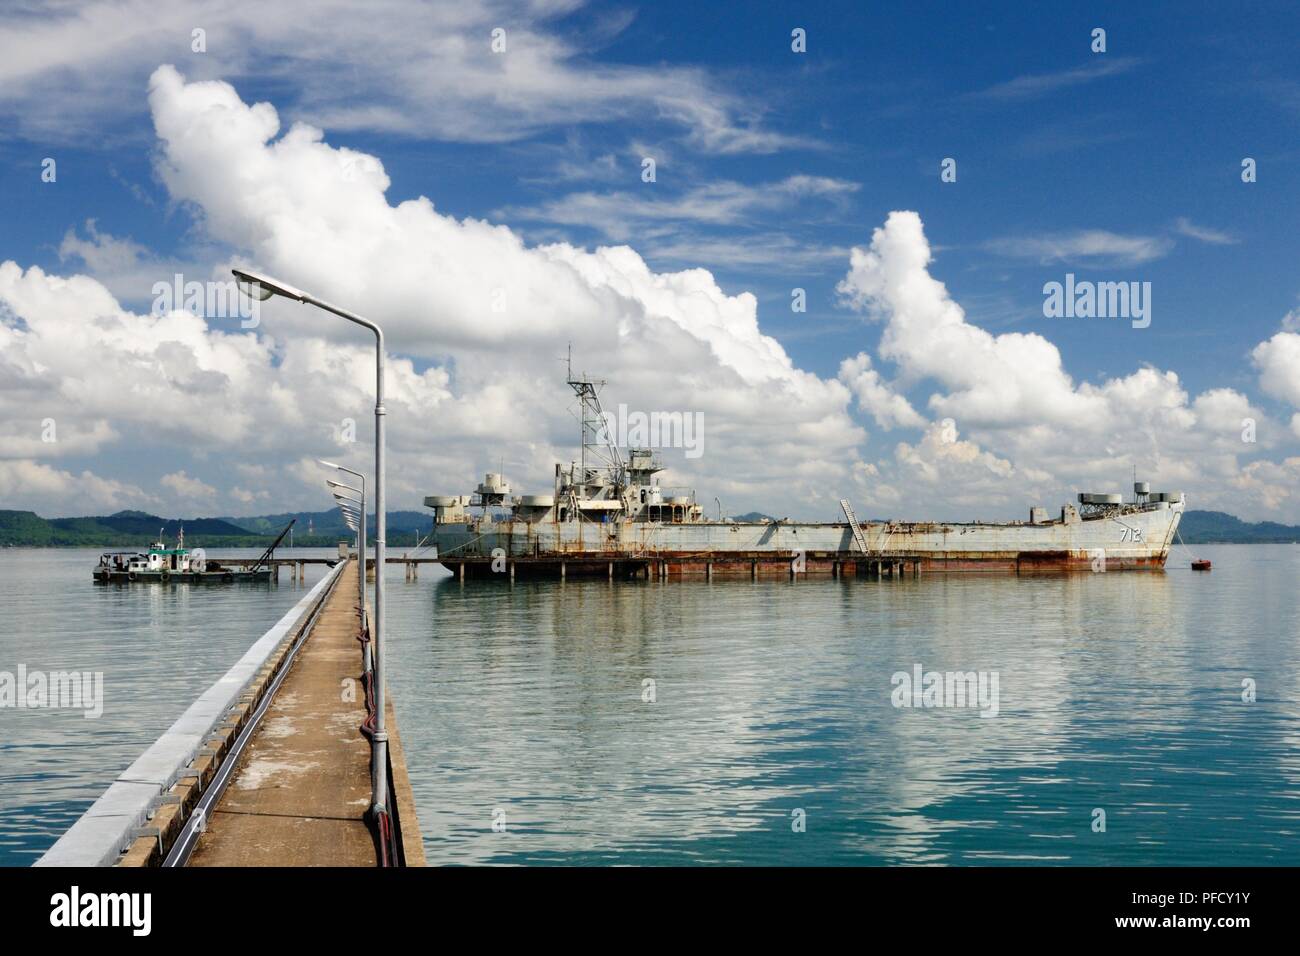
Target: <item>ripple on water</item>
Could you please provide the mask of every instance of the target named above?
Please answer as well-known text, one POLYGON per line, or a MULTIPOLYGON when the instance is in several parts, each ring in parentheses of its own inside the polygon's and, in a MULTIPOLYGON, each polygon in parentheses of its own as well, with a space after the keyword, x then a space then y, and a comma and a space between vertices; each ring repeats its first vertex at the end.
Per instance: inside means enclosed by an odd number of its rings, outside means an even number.
MULTIPOLYGON (((417 583, 389 573, 390 677, 428 855, 434 863, 847 864, 1300 864, 1300 600, 1295 589, 1300 549, 1292 546, 1204 547, 1216 571, 1025 578, 978 575, 884 582, 460 583, 427 571, 417 583), (927 669, 998 672, 999 714, 891 707, 891 675, 919 664, 927 669), (1242 681, 1255 681, 1258 700, 1242 703, 1242 681), (1105 811, 1106 832, 1093 832, 1096 811, 1105 811)), ((303 592, 299 589, 96 588, 87 580, 93 552, 0 550, 0 609, 12 626, 0 634, 0 666, 104 671, 106 710, 98 721, 72 713, 0 710, 0 863, 28 864, 303 592)))
POLYGON ((390 677, 430 860, 445 863, 1139 864, 1300 863, 1295 831, 1300 604, 1291 585, 1300 566, 1297 547, 1203 547, 1215 562, 1214 578, 1185 571, 1059 577, 939 576, 900 582, 519 582, 393 581, 390 677), (999 715, 891 707, 891 676, 918 663, 927 669, 998 672, 999 715), (1253 675, 1262 688, 1256 704, 1241 702, 1241 680, 1253 675), (1094 810, 1105 810, 1106 832, 1093 832, 1094 810), (642 702, 645 679, 654 680, 655 702, 642 702), (493 830, 494 812, 504 813, 505 833, 493 830), (1261 588, 1284 603, 1258 601, 1261 588))
MULTIPOLYGON (((22 664, 31 672, 70 670, 103 672, 103 715, 89 720, 78 711, 0 709, 0 865, 29 865, 190 705, 319 579, 323 569, 310 569, 306 585, 164 586, 160 584, 95 585, 89 574, 100 552, 89 549, 0 549, 0 617, 7 625, 0 633, 0 671, 15 673, 22 664)), ((250 552, 220 551, 214 557, 256 555, 250 552)))

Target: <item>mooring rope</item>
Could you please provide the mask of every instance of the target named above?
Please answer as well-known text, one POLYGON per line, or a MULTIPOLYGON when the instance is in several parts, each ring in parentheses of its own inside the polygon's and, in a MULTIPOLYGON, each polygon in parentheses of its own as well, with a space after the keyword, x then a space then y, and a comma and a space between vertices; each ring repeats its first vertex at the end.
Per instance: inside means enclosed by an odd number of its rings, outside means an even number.
POLYGON ((1191 563, 1196 560, 1194 553, 1192 553, 1181 537, 1181 533, 1176 527, 1175 532, 1175 536, 1177 539, 1179 544, 1188 555, 1189 557, 1189 568, 1191 567, 1191 563))

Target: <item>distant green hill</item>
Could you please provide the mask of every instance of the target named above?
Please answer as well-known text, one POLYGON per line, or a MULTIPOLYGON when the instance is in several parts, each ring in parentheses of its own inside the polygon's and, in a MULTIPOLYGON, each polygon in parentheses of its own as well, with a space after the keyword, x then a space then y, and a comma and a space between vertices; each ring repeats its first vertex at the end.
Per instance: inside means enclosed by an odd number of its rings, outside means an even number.
POLYGON ((0 510, 0 545, 29 546, 135 547, 143 549, 161 535, 169 544, 175 541, 180 528, 184 526, 187 545, 209 547, 253 547, 270 541, 266 537, 220 519, 168 519, 136 511, 123 511, 112 515, 45 519, 29 511, 0 510))
MULTIPOLYGON (((328 547, 353 537, 336 510, 246 517, 169 519, 137 511, 121 511, 112 515, 45 519, 30 511, 0 510, 0 546, 61 546, 143 548, 156 539, 161 529, 165 541, 172 543, 183 525, 187 544, 196 547, 265 547, 293 518, 297 518, 292 540, 296 546, 328 547)), ((1223 543, 1300 543, 1300 527, 1272 522, 1248 523, 1222 512, 1192 510, 1184 515, 1180 527, 1181 538, 1188 544, 1223 543)), ((387 535, 390 549, 412 545, 431 530, 433 514, 415 511, 387 512, 387 535)), ((771 517, 754 511, 732 520, 755 521, 771 517)), ((373 515, 368 518, 373 529, 373 515)))
MULTIPOLYGON (((340 512, 336 509, 317 512, 298 512, 246 517, 225 517, 217 519, 250 532, 261 534, 275 534, 293 519, 297 519, 294 536, 307 535, 309 526, 316 535, 324 534, 348 536, 352 533, 347 530, 340 512)), ((433 513, 413 511, 388 511, 386 530, 390 537, 394 534, 407 534, 417 531, 423 535, 432 527, 433 513)), ((375 515, 371 513, 367 518, 372 528, 375 515)))
POLYGON ((112 533, 150 536, 151 540, 159 534, 160 529, 164 538, 173 539, 183 525, 187 537, 224 536, 247 536, 247 529, 221 519, 206 518, 184 519, 167 519, 137 511, 121 511, 106 517, 74 518, 62 518, 50 519, 49 524, 60 529, 94 534, 106 530, 112 533))
POLYGON ((1300 542, 1300 526, 1288 525, 1272 522, 1247 523, 1229 514, 1215 511, 1190 510, 1185 513, 1179 527, 1179 534, 1186 543, 1289 543, 1300 542))
POLYGON ((29 511, 0 510, 0 543, 43 546, 53 543, 53 528, 48 521, 29 511))
MULTIPOLYGON (((0 510, 0 546, 145 548, 160 535, 170 546, 183 526, 187 547, 266 547, 292 519, 297 518, 292 540, 295 546, 328 547, 353 537, 337 510, 237 518, 165 518, 138 511, 121 511, 112 515, 45 519, 30 511, 0 510)), ((432 525, 432 513, 401 511, 387 513, 387 537, 390 548, 408 546, 428 533, 432 525)), ((373 530, 373 515, 369 518, 373 530)))

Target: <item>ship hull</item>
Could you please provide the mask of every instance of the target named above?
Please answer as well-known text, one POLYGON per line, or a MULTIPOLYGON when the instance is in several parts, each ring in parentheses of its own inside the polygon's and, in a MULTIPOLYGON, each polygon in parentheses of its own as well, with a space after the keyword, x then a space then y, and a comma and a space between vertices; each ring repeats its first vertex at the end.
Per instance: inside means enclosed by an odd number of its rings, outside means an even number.
POLYGON ((95 583, 136 583, 149 582, 177 584, 181 583, 204 584, 214 584, 244 582, 266 582, 272 579, 273 569, 268 568, 255 571, 238 570, 211 572, 167 571, 124 571, 97 569, 92 572, 95 583))
POLYGON ((859 548, 847 523, 794 523, 697 522, 674 524, 639 522, 526 522, 521 520, 438 525, 432 537, 442 564, 458 574, 662 576, 758 577, 799 573, 811 575, 882 576, 943 571, 1026 573, 1163 569, 1181 514, 1181 507, 1143 509, 1040 524, 867 522, 861 526, 867 550, 859 548))

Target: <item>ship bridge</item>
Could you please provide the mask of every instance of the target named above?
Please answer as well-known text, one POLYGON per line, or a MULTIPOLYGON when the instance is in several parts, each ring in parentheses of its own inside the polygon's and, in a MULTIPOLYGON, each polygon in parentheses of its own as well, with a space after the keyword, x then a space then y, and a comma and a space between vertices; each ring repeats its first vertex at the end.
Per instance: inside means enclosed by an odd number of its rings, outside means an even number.
POLYGON ((662 488, 657 477, 664 469, 659 456, 650 448, 628 448, 626 460, 612 437, 600 400, 600 389, 606 382, 574 374, 570 365, 567 381, 578 401, 577 417, 580 432, 579 459, 555 465, 553 493, 510 496, 510 486, 501 473, 488 473, 473 495, 435 495, 424 498, 425 505, 435 511, 435 525, 462 524, 477 527, 491 520, 519 521, 531 526, 539 524, 642 522, 677 524, 703 521, 703 511, 692 489, 662 488))

